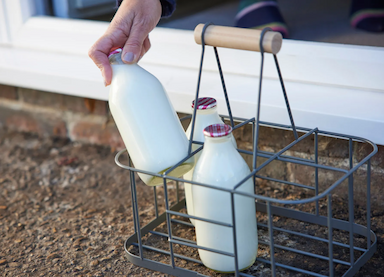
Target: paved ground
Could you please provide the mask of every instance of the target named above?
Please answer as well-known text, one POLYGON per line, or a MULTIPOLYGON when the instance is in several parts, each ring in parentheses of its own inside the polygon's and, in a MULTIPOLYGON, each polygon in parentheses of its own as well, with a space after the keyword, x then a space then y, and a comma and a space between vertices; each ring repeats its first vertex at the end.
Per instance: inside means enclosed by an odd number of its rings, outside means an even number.
MULTIPOLYGON (((110 148, 71 142, 65 139, 43 138, 33 135, 0 129, 0 276, 166 276, 167 275, 135 266, 126 259, 123 246, 125 239, 134 233, 132 215, 128 173, 115 165, 114 156, 110 148)), ((372 227, 378 238, 378 248, 375 254, 359 272, 356 276, 384 276, 384 213, 375 209, 371 211, 372 227)), ((328 263, 306 257, 286 251, 280 251, 276 256, 277 261, 282 261, 286 264, 303 267, 328 275, 328 263)), ((297 240, 296 236, 275 234, 275 243, 327 256, 328 247, 326 243, 314 243, 310 240, 297 240)), ((138 182, 137 191, 141 225, 154 218, 154 212, 152 188, 138 182)), ((326 228, 275 217, 273 225, 327 238, 326 228)), ((274 187, 261 183, 257 189, 259 193, 271 193, 286 197, 309 197, 304 193, 298 194, 286 187, 274 187)), ((348 203, 335 195, 333 199, 333 213, 341 217, 345 217, 348 203)), ((270 276, 270 268, 259 261, 246 271, 254 276, 270 276)), ((208 276, 223 276, 198 265, 181 260, 181 266, 197 271, 208 276)), ((177 224, 174 231, 177 236, 194 239, 194 232, 192 228, 184 229, 177 224)), ((156 239, 147 236, 144 241, 149 245, 167 248, 169 244, 166 239, 156 239)), ((197 252, 183 246, 175 247, 175 252, 198 258, 197 252)), ((365 206, 356 206, 356 222, 364 224, 365 206)), ((339 259, 348 260, 348 251, 335 245, 334 252, 339 259)), ((151 252, 145 257, 169 264, 169 258, 151 252)), ((334 235, 335 240, 347 243, 349 236, 335 230, 334 235)), ((278 276, 303 276, 296 273, 279 269, 278 276)), ((258 256, 268 258, 268 250, 260 244, 258 256)), ((340 276, 347 269, 338 264, 335 276, 340 276)), ((364 247, 364 240, 357 236, 354 241, 356 246, 364 247)), ((259 229, 259 241, 268 238, 266 231, 259 229)), ((326 205, 320 202, 321 213, 326 212, 326 205)), ((265 216, 258 215, 259 222, 265 223, 265 216)), ((163 203, 162 193, 160 188, 159 203, 163 203)), ((314 210, 311 205, 302 209, 314 210)), ((161 225, 159 231, 166 231, 165 227, 161 225)), ((160 211, 165 209, 162 204, 160 211)))

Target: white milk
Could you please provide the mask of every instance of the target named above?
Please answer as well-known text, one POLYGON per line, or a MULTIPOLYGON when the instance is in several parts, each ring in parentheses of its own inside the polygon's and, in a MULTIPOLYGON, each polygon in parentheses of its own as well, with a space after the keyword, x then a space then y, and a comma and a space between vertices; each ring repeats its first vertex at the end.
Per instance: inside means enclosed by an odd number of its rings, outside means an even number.
MULTIPOLYGON (((248 166, 244 160, 234 147, 230 135, 224 135, 220 137, 212 137, 206 136, 203 150, 201 155, 196 164, 193 175, 193 181, 199 182, 215 186, 229 189, 233 189, 235 185, 250 173, 248 166)), ((234 204, 236 228, 238 264, 240 270, 246 269, 254 263, 257 255, 258 243, 256 217, 255 199, 249 197, 238 195, 234 195, 234 204)), ((193 185, 192 189, 194 212, 195 216, 230 224, 232 224, 231 201, 230 193, 209 188, 193 185)), ((234 253, 233 236, 232 228, 227 227, 205 222, 206 221, 195 220, 195 225, 197 245, 228 252, 234 253)), ((235 271, 235 258, 204 250, 198 249, 200 258, 205 266, 219 272, 231 272, 235 271)), ((239 191, 254 194, 254 185, 251 177, 236 190, 239 191)), ((220 125, 226 126, 227 130, 232 130, 228 125, 220 125)), ((209 129, 212 126, 208 126, 205 130, 209 129)))
MULTIPOLYGON (((198 98, 198 103, 196 112, 196 116, 194 133, 193 140, 195 141, 204 142, 205 138, 203 131, 205 127, 214 124, 223 124, 222 120, 218 114, 217 109, 217 101, 213 98, 207 97, 202 98, 198 98)), ((192 185, 189 183, 184 183, 184 186, 186 202, 187 211, 189 215, 194 215, 193 208, 192 189, 192 185)), ((186 180, 192 180, 193 169, 186 174, 182 177, 186 180)), ((189 140, 191 132, 192 127, 192 120, 186 131, 186 135, 189 140)), ((192 144, 192 152, 199 148, 202 145, 196 144, 192 144)), ((230 135, 233 143, 236 149, 237 145, 235 139, 231 133, 230 135)), ((195 160, 197 161, 201 154, 201 151, 195 155, 195 160)), ((194 101, 192 101, 192 112, 193 114, 194 101)), ((194 219, 190 219, 191 223, 194 224, 194 219)))
MULTIPOLYGON (((163 87, 157 78, 136 64, 124 64, 121 60, 121 50, 115 50, 109 57, 113 72, 113 76, 109 94, 109 106, 113 117, 134 165, 138 169, 144 170, 156 173, 162 173, 186 157, 188 153, 188 140, 185 135, 184 131, 177 115, 173 108, 163 87)), ((185 162, 168 175, 180 177, 191 169, 194 163, 193 158, 185 162)), ((158 185, 163 183, 163 179, 146 174, 139 173, 139 176, 146 185, 153 186, 158 185)))

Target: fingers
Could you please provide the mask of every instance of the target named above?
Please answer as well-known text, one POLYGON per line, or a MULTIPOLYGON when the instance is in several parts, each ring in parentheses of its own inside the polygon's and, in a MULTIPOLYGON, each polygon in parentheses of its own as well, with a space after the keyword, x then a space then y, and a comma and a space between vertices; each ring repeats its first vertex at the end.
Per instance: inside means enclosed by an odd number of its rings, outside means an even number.
POLYGON ((148 50, 151 48, 151 44, 149 38, 149 37, 148 35, 144 41, 143 46, 145 50, 145 53, 149 51, 148 50))
POLYGON ((110 24, 106 32, 92 47, 88 53, 93 62, 98 66, 101 71, 106 85, 110 85, 112 78, 112 69, 109 63, 108 55, 113 47, 123 47, 122 56, 122 60, 127 63, 136 63, 149 49, 151 45, 148 36, 149 32, 155 27, 159 20, 161 15, 161 5, 159 0, 125 0, 122 3, 110 24))
POLYGON ((147 36, 144 41, 143 44, 142 49, 141 47, 141 52, 139 60, 141 60, 141 59, 148 50, 150 49, 151 45, 150 41, 148 36, 147 36))
POLYGON ((88 53, 89 56, 100 70, 103 77, 105 86, 106 86, 110 85, 112 78, 112 70, 108 59, 108 55, 112 46, 111 42, 108 38, 104 37, 102 37, 91 47, 88 53))
POLYGON ((149 31, 147 25, 141 22, 137 23, 134 23, 131 28, 129 36, 124 46, 122 54, 122 58, 124 62, 129 63, 136 63, 140 58, 146 51, 144 45, 144 41, 147 39, 149 31), (142 48, 144 51, 144 53, 142 53, 142 48))
MULTIPOLYGON (((108 59, 108 55, 113 47, 115 47, 115 42, 111 41, 108 35, 105 35, 96 42, 90 49, 88 53, 89 56, 97 66, 100 70, 104 79, 105 86, 111 85, 112 75, 112 69, 108 59)), ((139 54, 136 59, 129 63, 137 62, 149 49, 151 45, 147 34, 144 40, 139 48, 139 54)), ((127 43, 128 45, 128 40, 127 43)))

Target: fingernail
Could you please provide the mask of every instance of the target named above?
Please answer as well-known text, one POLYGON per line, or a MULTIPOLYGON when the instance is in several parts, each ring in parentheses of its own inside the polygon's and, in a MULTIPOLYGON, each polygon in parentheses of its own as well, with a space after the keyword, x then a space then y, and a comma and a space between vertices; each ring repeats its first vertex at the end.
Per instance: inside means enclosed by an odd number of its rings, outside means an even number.
POLYGON ((124 60, 124 61, 128 62, 132 62, 134 59, 134 54, 131 52, 129 52, 125 54, 123 58, 124 60))
POLYGON ((104 85, 106 88, 107 84, 106 81, 104 81, 104 85))

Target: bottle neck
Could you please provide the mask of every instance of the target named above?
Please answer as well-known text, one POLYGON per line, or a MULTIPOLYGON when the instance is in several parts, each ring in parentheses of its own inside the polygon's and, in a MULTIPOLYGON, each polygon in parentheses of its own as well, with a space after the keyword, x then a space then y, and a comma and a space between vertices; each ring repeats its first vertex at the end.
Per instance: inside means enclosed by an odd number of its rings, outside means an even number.
POLYGON ((109 61, 111 65, 122 65, 125 63, 122 61, 121 54, 122 53, 117 53, 119 54, 114 54, 109 57, 109 61))
POLYGON ((121 53, 116 53, 118 54, 114 54, 109 57, 109 62, 111 66, 118 65, 126 65, 137 66, 137 64, 136 63, 132 64, 127 64, 123 62, 121 57, 121 53))
MULTIPOLYGON (((216 115, 218 116, 217 110, 217 106, 215 106, 215 107, 203 110, 197 109, 196 111, 196 115, 200 116, 211 115, 216 115)), ((191 109, 191 114, 193 114, 194 108, 191 109)))
POLYGON ((225 146, 225 148, 227 144, 234 148, 231 137, 232 137, 230 133, 229 135, 221 137, 211 137, 205 136, 205 145, 206 145, 210 147, 220 147, 225 146))
POLYGON ((132 64, 128 64, 124 63, 121 59, 121 55, 117 54, 109 58, 110 64, 113 71, 113 77, 112 81, 113 83, 115 79, 125 79, 127 78, 127 74, 128 72, 132 79, 135 76, 139 76, 143 75, 146 71, 137 64, 136 63, 132 64))

